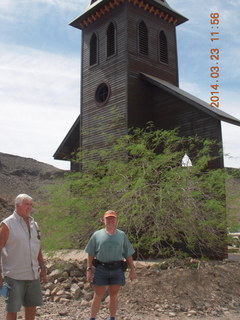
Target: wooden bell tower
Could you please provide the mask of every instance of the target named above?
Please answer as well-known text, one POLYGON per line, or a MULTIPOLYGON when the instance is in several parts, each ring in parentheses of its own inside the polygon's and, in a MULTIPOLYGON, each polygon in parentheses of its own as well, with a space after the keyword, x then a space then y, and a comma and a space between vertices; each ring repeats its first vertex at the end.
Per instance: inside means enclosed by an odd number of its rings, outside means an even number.
POLYGON ((147 122, 152 121, 157 129, 171 130, 177 127, 181 136, 195 136, 216 141, 216 148, 213 155, 215 159, 208 167, 213 168, 224 168, 223 156, 220 151, 222 143, 221 121, 240 126, 239 120, 217 108, 213 108, 207 103, 184 91, 179 88, 176 34, 176 26, 188 20, 172 9, 165 0, 100 0, 92 1, 84 13, 74 20, 70 25, 82 30, 81 79, 81 101, 80 114, 67 135, 55 153, 53 158, 61 160, 70 160, 72 170, 80 169, 71 160, 72 153, 80 147, 84 149, 97 150, 107 147, 103 134, 109 134, 117 138, 127 134, 131 127, 144 127, 147 122))
POLYGON ((80 144, 84 148, 101 148, 104 144, 100 130, 119 136, 126 134, 131 127, 141 127, 153 117, 153 109, 148 105, 151 98, 151 91, 147 90, 147 85, 141 78, 141 73, 151 74, 178 87, 178 70, 176 36, 176 26, 188 20, 172 9, 165 0, 99 0, 92 2, 85 12, 69 25, 82 30, 81 85, 81 118, 80 122, 81 132, 80 144))

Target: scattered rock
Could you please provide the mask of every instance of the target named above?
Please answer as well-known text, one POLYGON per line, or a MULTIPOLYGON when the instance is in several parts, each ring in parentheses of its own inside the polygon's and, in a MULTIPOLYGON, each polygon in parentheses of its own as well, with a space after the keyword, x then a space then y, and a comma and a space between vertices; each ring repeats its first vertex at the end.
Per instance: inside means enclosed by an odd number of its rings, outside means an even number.
MULTIPOLYGON (((168 268, 163 270, 158 268, 159 263, 147 263, 135 262, 137 279, 131 283, 128 279, 128 272, 126 272, 127 283, 120 291, 119 301, 118 320, 165 320, 172 319, 183 320, 190 319, 217 320, 239 320, 240 307, 238 302, 240 294, 240 263, 236 261, 217 261, 201 262, 198 268, 191 269, 188 262, 184 261, 179 268, 179 263, 172 264, 168 262, 168 268)), ((61 259, 49 258, 47 263, 48 281, 43 287, 44 305, 37 309, 37 315, 36 320, 84 320, 89 318, 90 305, 93 297, 93 290, 91 285, 86 282, 86 258, 81 261, 72 259, 67 261, 61 259)), ((108 309, 109 297, 107 289, 97 319, 102 320, 108 319, 109 314, 108 309)), ((0 314, 3 314, 3 301, 0 300, 0 314)), ((24 319, 23 312, 18 319, 24 319)))

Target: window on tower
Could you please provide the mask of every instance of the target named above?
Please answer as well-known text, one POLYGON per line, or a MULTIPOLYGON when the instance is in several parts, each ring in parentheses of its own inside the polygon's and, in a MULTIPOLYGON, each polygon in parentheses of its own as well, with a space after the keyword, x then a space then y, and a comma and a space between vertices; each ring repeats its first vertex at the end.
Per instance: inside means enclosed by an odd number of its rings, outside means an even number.
POLYGON ((138 32, 139 48, 139 53, 146 55, 148 55, 148 30, 146 25, 144 21, 141 21, 139 24, 138 32))
POLYGON ((116 48, 116 32, 114 24, 111 22, 108 27, 107 32, 107 57, 109 57, 115 54, 116 48))
POLYGON ((95 94, 95 99, 98 105, 101 106, 105 105, 108 101, 110 96, 110 87, 109 85, 105 83, 101 83, 97 88, 95 94))
POLYGON ((166 36, 164 32, 165 31, 161 31, 159 34, 159 54, 160 62, 167 63, 168 63, 168 44, 166 36))
POLYGON ((97 57, 98 45, 98 41, 97 37, 95 33, 93 33, 90 40, 90 66, 97 64, 97 57))

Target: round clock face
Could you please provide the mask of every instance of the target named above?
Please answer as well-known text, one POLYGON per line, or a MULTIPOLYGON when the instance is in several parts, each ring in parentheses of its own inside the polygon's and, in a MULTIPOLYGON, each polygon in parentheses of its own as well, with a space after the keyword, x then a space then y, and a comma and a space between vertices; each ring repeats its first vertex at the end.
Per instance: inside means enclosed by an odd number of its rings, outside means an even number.
POLYGON ((101 83, 97 88, 95 94, 95 98, 97 102, 99 105, 103 105, 106 104, 109 99, 110 95, 110 89, 109 85, 105 83, 101 83))

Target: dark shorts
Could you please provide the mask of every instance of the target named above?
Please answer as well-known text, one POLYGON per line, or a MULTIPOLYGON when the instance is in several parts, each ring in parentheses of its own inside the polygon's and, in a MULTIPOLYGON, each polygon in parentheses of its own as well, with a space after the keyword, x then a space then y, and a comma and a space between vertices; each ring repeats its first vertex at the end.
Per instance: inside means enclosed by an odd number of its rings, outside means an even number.
POLYGON ((42 299, 42 294, 41 285, 39 279, 35 280, 16 280, 5 276, 4 280, 9 286, 10 287, 9 291, 9 295, 7 299, 5 300, 6 304, 6 311, 9 312, 19 312, 22 306, 26 307, 30 307, 41 306, 43 302, 42 299))
POLYGON ((121 285, 121 286, 125 285, 125 275, 121 267, 115 270, 109 270, 109 269, 105 267, 100 265, 95 269, 93 280, 93 285, 100 286, 117 285, 121 285))

